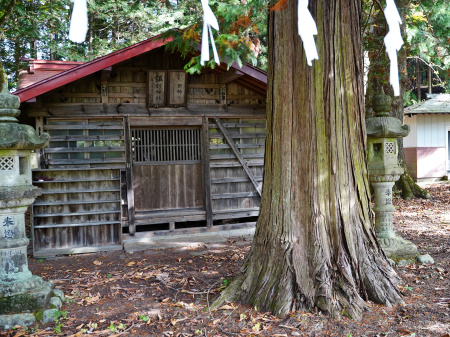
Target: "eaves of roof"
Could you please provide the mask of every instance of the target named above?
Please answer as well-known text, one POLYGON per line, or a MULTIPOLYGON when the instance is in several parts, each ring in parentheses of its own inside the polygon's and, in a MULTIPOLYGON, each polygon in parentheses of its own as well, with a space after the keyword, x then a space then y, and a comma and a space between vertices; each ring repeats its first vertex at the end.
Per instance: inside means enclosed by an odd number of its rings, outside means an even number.
POLYGON ((404 109, 404 113, 412 115, 417 114, 450 114, 450 94, 441 94, 439 95, 434 95, 433 98, 426 100, 414 105, 404 109))
POLYGON ((16 91, 13 94, 19 97, 22 102, 24 102, 52 90, 79 79, 116 64, 157 48, 166 44, 172 39, 170 38, 163 40, 161 35, 159 35, 125 48, 95 59, 53 76, 16 91))
MULTIPOLYGON (((13 94, 19 97, 22 103, 57 88, 109 67, 160 47, 170 42, 172 38, 163 39, 161 35, 159 35, 146 40, 85 63, 50 77, 14 92, 13 94)), ((261 94, 265 95, 267 86, 267 73, 259 68, 254 67, 249 64, 244 64, 241 68, 234 62, 230 67, 235 68, 244 73, 244 76, 237 81, 248 88, 261 94)), ((215 68, 221 72, 226 71, 227 65, 223 63, 215 68)))

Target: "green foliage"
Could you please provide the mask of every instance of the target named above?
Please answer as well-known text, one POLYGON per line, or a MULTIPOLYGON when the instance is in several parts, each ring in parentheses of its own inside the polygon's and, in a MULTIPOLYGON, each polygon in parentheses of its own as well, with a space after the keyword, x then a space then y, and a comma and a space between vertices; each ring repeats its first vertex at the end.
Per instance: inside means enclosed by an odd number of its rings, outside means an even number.
MULTIPOLYGON (((407 42, 410 47, 409 52, 410 57, 418 57, 421 61, 421 66, 425 63, 430 65, 433 69, 435 80, 433 85, 440 84, 445 87, 447 91, 450 89, 450 84, 448 80, 450 73, 450 18, 449 1, 415 0, 411 2, 407 18, 408 23, 407 28, 407 42)), ((413 68, 409 70, 411 77, 416 75, 413 68)))
MULTIPOLYGON (((410 60, 407 73, 399 75, 414 81, 416 77, 415 61, 410 61, 419 59, 420 64, 424 71, 424 77, 428 65, 432 66, 434 79, 433 86, 438 84, 450 89, 450 85, 448 80, 450 73, 450 18, 449 1, 421 0, 413 0, 409 1, 396 1, 400 13, 405 15, 406 28, 404 38, 404 44, 399 54, 403 54, 410 60)), ((388 30, 380 4, 384 9, 385 1, 363 0, 363 41, 364 49, 368 54, 371 63, 370 68, 371 73, 370 80, 376 89, 389 82, 389 67, 388 60, 385 56, 384 43, 383 39, 388 30)), ((411 81, 403 80, 406 91, 411 89, 411 81)), ((414 98, 410 97, 407 102, 411 104, 414 98)))
POLYGON ((140 320, 145 321, 143 322, 148 322, 150 320, 149 316, 142 314, 144 315, 140 315, 140 320))
POLYGON ((53 318, 54 318, 56 322, 63 319, 67 319, 67 311, 64 311, 58 310, 54 313, 53 318))
MULTIPOLYGON (((242 2, 234 0, 226 0, 224 1, 212 0, 210 4, 220 24, 220 31, 215 34, 215 41, 220 59, 227 62, 229 66, 235 61, 240 67, 245 62, 250 62, 254 65, 266 69, 267 57, 265 56, 267 52, 267 2, 260 0, 253 0, 246 2, 242 2)), ((201 17, 202 13, 199 11, 196 18, 191 22, 197 22, 183 30, 168 31, 163 37, 170 37, 174 40, 168 44, 168 48, 173 51, 178 51, 184 55, 188 55, 199 50, 202 30, 201 17)), ((185 69, 189 74, 199 73, 203 67, 199 64, 201 57, 194 57, 186 64, 185 69)), ((215 63, 211 60, 205 65, 214 69, 215 63)))
POLYGON ((59 310, 55 312, 53 316, 54 319, 57 324, 54 328, 54 331, 58 334, 62 333, 61 332, 61 327, 65 326, 63 325, 65 324, 60 321, 67 319, 67 311, 63 311, 59 310))
MULTIPOLYGON (((3 38, 0 34, 0 55, 9 78, 11 88, 16 88, 20 69, 26 66, 24 58, 81 61, 88 61, 162 33, 166 36, 172 35, 175 41, 168 47, 185 55, 198 50, 202 27, 202 11, 200 0, 88 0, 89 31, 85 42, 77 44, 67 40, 73 3, 69 0, 23 0, 18 2, 6 21, 3 38)), ((266 8, 267 2, 260 0, 252 0, 245 2, 234 0, 211 0, 210 5, 219 20, 220 32, 214 32, 217 48, 222 61, 242 63, 249 61, 256 65, 264 67, 267 57, 256 57, 265 51, 267 30, 266 23, 267 12, 266 8)), ((198 73, 201 69, 198 56, 186 65, 186 70, 190 73, 198 73)), ((207 65, 213 67, 215 63, 211 62, 207 65)), ((10 0, 0 0, 2 3, 10 0)))
POLYGON ((418 100, 416 95, 410 90, 405 93, 405 100, 404 104, 406 108, 407 107, 418 103, 418 100))
POLYGON ((61 323, 57 324, 54 328, 54 331, 58 334, 62 333, 61 332, 61 328, 64 324, 65 323, 61 323))

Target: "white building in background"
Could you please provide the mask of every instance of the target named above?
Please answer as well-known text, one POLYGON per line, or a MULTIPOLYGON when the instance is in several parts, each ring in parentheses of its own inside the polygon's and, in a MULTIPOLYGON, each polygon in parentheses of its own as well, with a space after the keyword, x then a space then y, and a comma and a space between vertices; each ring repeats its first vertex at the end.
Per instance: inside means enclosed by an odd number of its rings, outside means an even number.
POLYGON ((404 148, 407 164, 411 174, 415 179, 440 178, 447 175, 450 171, 450 94, 435 94, 427 96, 432 98, 405 109, 404 124, 409 124, 411 128, 409 135, 404 140, 404 148))

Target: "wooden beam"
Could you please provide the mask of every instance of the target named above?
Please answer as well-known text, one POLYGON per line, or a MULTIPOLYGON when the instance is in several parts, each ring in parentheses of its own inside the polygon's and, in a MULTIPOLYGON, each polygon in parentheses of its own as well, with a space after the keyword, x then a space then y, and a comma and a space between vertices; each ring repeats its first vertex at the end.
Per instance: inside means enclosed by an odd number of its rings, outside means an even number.
MULTIPOLYGON (((45 168, 46 166, 45 160, 44 149, 42 148, 35 151, 37 152, 37 156, 38 164, 39 169, 45 168)), ((37 117, 36 120, 36 131, 39 136, 44 132, 44 124, 43 117, 37 117)))
POLYGON ((227 95, 226 84, 220 86, 220 104, 226 105, 227 103, 227 95))
POLYGON ((420 67, 420 62, 419 58, 416 58, 416 78, 417 92, 417 96, 418 102, 421 102, 422 98, 421 97, 421 77, 422 75, 420 67))
POLYGON ((125 151, 126 161, 126 173, 127 195, 128 218, 128 222, 129 232, 130 236, 134 236, 136 231, 135 220, 134 194, 133 184, 132 165, 133 159, 132 155, 131 142, 131 136, 129 118, 127 115, 124 119, 125 139, 125 145, 126 153, 125 151))
POLYGON ((241 164, 244 170, 255 187, 260 197, 261 195, 261 188, 259 187, 258 183, 249 168, 245 162, 243 157, 233 140, 226 129, 222 124, 222 123, 219 118, 215 117, 214 118, 216 122, 216 123, 219 127, 219 128, 225 137, 228 143, 241 164))
POLYGON ((231 69, 226 72, 220 75, 219 76, 219 83, 224 84, 228 83, 244 75, 244 73, 239 70, 235 69, 231 69))
POLYGON ((201 153, 203 172, 203 180, 205 196, 205 206, 207 227, 210 228, 213 224, 213 220, 211 192, 211 184, 210 163, 209 142, 210 144, 209 133, 209 126, 208 117, 203 116, 202 124, 202 155, 201 153))
POLYGON ((429 65, 428 68, 428 93, 431 94, 432 94, 432 77, 433 79, 432 73, 432 69, 429 65))
POLYGON ((188 126, 198 126, 202 125, 202 117, 175 117, 169 116, 167 117, 130 117, 130 125, 133 126, 168 126, 166 125, 173 126, 177 125, 188 126))
POLYGON ((102 78, 107 79, 109 79, 112 69, 112 66, 108 66, 110 67, 107 67, 103 69, 102 70, 102 78))

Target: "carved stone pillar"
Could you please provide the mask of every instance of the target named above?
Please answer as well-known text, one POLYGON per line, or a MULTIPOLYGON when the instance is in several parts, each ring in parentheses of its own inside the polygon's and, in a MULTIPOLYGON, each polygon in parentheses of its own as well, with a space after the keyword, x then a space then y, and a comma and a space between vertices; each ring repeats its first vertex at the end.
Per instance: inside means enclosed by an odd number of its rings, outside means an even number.
POLYGON ((393 217, 394 207, 392 203, 392 188, 403 172, 403 168, 398 165, 398 149, 397 138, 406 137, 409 132, 409 125, 403 125, 399 119, 390 116, 391 98, 383 93, 374 96, 373 107, 376 116, 366 119, 366 126, 368 141, 368 151, 369 162, 368 166, 369 174, 369 179, 375 191, 375 204, 374 208, 375 216, 375 228, 382 248, 386 255, 393 259, 417 257, 417 247, 412 243, 403 239, 397 235, 393 229, 393 217))

